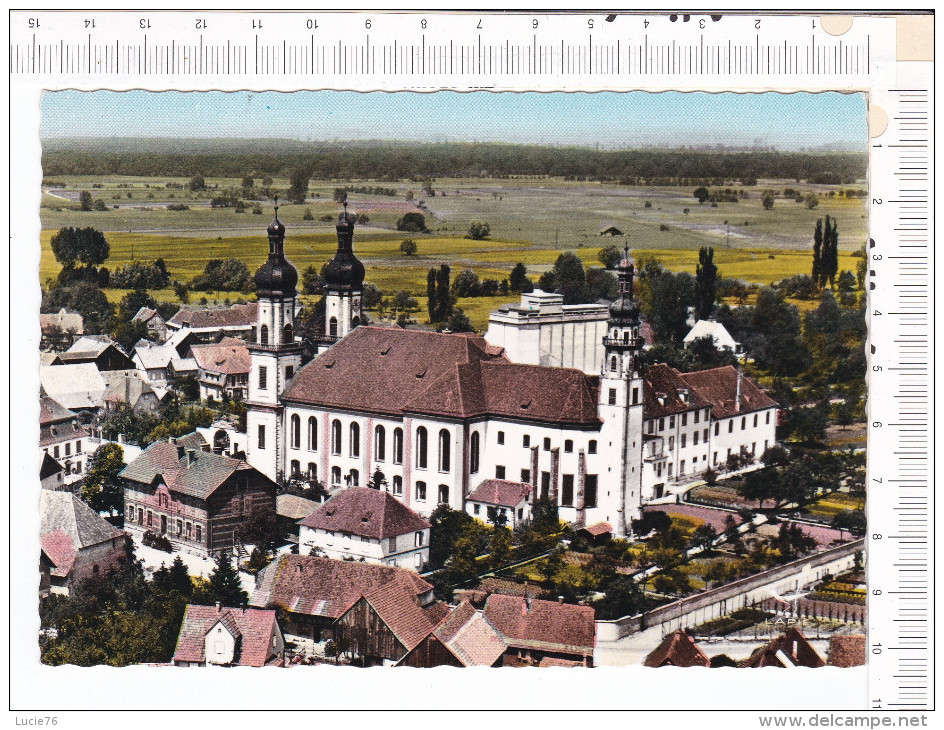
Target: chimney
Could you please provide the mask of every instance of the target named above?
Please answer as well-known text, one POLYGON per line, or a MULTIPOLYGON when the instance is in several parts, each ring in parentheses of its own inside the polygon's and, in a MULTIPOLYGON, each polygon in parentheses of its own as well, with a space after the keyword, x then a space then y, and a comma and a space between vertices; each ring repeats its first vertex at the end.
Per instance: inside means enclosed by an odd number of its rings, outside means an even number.
POLYGON ((739 366, 737 372, 737 383, 736 390, 735 409, 738 413, 740 411, 741 401, 742 384, 743 372, 739 366))
POLYGON ((221 611, 221 604, 218 600, 215 604, 216 609, 217 613, 220 613, 221 611))
POLYGON ((558 597, 558 602, 559 604, 563 604, 564 602, 564 596, 560 595, 558 597))
POLYGON ((177 456, 178 460, 183 458, 185 454, 185 450, 184 446, 180 445, 175 443, 177 450, 177 456))
POLYGON ((525 613, 530 612, 532 604, 532 600, 530 594, 525 595, 525 613))

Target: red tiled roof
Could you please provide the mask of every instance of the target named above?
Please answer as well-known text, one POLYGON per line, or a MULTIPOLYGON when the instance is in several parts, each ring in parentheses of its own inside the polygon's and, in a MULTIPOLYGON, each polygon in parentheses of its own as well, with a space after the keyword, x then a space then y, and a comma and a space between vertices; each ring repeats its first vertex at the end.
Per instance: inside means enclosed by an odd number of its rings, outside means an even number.
POLYGON ((431 528, 431 524, 387 492, 364 487, 353 487, 340 492, 322 505, 302 521, 300 525, 315 529, 352 534, 375 539, 384 539, 431 528))
POLYGON ((444 604, 437 602, 425 608, 419 605, 413 587, 404 581, 392 581, 375 587, 362 596, 408 651, 415 647, 448 612, 448 607, 444 604))
POLYGON ((739 409, 736 402, 738 371, 734 366, 729 365, 717 368, 689 373, 683 373, 679 376, 703 398, 712 405, 714 419, 778 407, 778 403, 770 397, 749 378, 743 375, 741 379, 741 396, 739 409))
POLYGON ((477 488, 466 497, 467 500, 502 506, 515 507, 530 496, 531 485, 529 484, 498 479, 484 479, 477 488))
POLYGON ((754 668, 773 666, 777 667, 794 666, 800 666, 814 668, 825 666, 826 663, 815 649, 798 629, 792 628, 768 643, 755 649, 749 657, 739 663, 739 667, 754 668))
POLYGON ((199 368, 203 370, 230 375, 248 373, 251 368, 251 361, 247 342, 238 338, 224 337, 219 343, 213 344, 191 345, 191 353, 199 368))
POLYGON ((169 441, 160 441, 153 443, 119 473, 121 478, 140 483, 150 485, 159 475, 170 490, 205 500, 236 471, 254 469, 248 463, 196 448, 195 440, 189 440, 186 436, 180 438, 176 444, 169 441), (178 447, 193 448, 193 462, 188 465, 189 455, 185 452, 180 455, 178 447))
POLYGON ((501 635, 469 602, 464 601, 454 610, 432 632, 453 654, 465 666, 492 666, 508 647, 501 635))
POLYGON ((830 637, 828 653, 828 665, 846 668, 865 665, 866 661, 866 636, 861 634, 855 635, 842 635, 830 637))
POLYGON ((290 612, 336 619, 345 613, 363 596, 368 595, 376 599, 375 591, 386 586, 393 590, 402 585, 402 595, 410 594, 418 604, 418 597, 432 590, 433 586, 411 571, 384 565, 342 561, 311 556, 285 555, 272 563, 264 570, 250 601, 252 606, 267 607, 281 607, 290 612))
POLYGON ((444 334, 396 328, 361 326, 300 370, 282 396, 284 400, 330 408, 389 414, 418 413, 460 418, 487 415, 507 416, 522 419, 599 426, 593 380, 578 370, 511 364, 479 336, 463 334, 444 334))
POLYGON ((613 534, 613 527, 608 522, 600 521, 582 528, 581 529, 594 537, 598 537, 605 534, 613 534))
POLYGON ((592 655, 596 637, 595 612, 592 607, 554 602, 537 599, 526 599, 522 597, 492 594, 486 602, 483 615, 502 635, 510 646, 518 648, 530 648, 585 656, 592 655))
POLYGON ((63 529, 57 529, 41 536, 41 548, 52 564, 51 575, 64 578, 71 570, 77 555, 77 550, 73 540, 63 529))
POLYGON ((234 665, 260 667, 267 664, 272 656, 272 637, 278 630, 275 611, 253 608, 220 608, 191 604, 186 607, 174 657, 175 661, 204 662, 205 635, 217 622, 222 622, 229 632, 239 639, 234 665))
POLYGON ((230 327, 244 327, 256 325, 258 318, 258 302, 252 302, 243 304, 235 304, 226 309, 180 309, 167 323, 177 327, 188 327, 192 329, 220 329, 230 327))
POLYGON ((683 375, 676 369, 662 363, 652 365, 645 370, 644 405, 645 418, 658 418, 693 410, 711 405, 705 398, 683 379, 683 375), (682 399, 687 393, 687 400, 682 399))
POLYGON ((51 423, 70 421, 77 418, 77 414, 66 408, 49 396, 44 396, 40 398, 40 424, 45 425, 51 423))
POLYGON ((667 666, 688 667, 697 666, 706 667, 710 666, 710 659, 697 645, 694 639, 682 630, 676 630, 666 636, 663 640, 644 660, 644 667, 660 667, 667 666))

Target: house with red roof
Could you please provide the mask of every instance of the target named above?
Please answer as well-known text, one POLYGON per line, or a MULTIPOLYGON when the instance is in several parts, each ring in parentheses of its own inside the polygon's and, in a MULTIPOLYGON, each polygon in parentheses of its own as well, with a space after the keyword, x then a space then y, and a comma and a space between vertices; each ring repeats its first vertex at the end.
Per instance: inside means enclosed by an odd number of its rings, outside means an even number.
POLYGON ((285 641, 277 620, 275 611, 255 608, 227 608, 218 603, 214 606, 195 605, 190 604, 186 607, 173 659, 174 666, 247 666, 251 667, 280 666, 284 664, 285 641))
POLYGON ((749 657, 739 662, 738 666, 742 668, 751 668, 772 667, 789 668, 798 667, 817 668, 826 666, 826 662, 801 631, 795 628, 790 628, 783 634, 776 637, 766 644, 756 648, 749 657))
POLYGON ((232 337, 224 337, 220 342, 213 344, 202 344, 190 346, 190 357, 194 359, 198 369, 198 379, 200 387, 200 397, 204 399, 211 398, 222 401, 224 395, 233 400, 245 400, 251 363, 247 341, 232 337))
POLYGON ((127 557, 125 534, 103 519, 71 492, 42 489, 40 495, 40 596, 55 594, 69 595, 76 582, 119 569, 127 557))
POLYGON ((643 663, 647 667, 662 667, 666 666, 685 667, 690 667, 694 666, 707 667, 711 666, 711 660, 697 644, 692 636, 680 629, 669 633, 658 646, 647 655, 643 663))
POLYGON ((118 474, 124 485, 125 509, 125 528, 132 533, 156 532, 169 539, 174 547, 201 555, 214 556, 223 551, 231 552, 238 547, 240 528, 254 511, 266 511, 275 516, 276 484, 244 461, 213 453, 202 437, 195 433, 177 439, 154 442, 118 474))
POLYGON ((499 479, 485 479, 466 497, 465 510, 471 515, 481 520, 491 522, 502 521, 508 528, 513 529, 521 523, 527 523, 531 519, 530 498, 533 489, 530 484, 499 479))
POLYGON ((88 458, 95 449, 89 427, 80 424, 78 414, 62 405, 56 400, 50 397, 41 388, 40 407, 40 456, 45 461, 42 470, 48 473, 49 467, 45 462, 46 457, 52 458, 61 465, 62 469, 58 482, 67 485, 74 483, 83 477, 88 468, 88 458))
POLYGON ((281 556, 257 574, 256 587, 250 599, 250 606, 281 610, 285 620, 283 626, 287 640, 302 650, 317 653, 327 640, 334 640, 339 648, 356 657, 387 660, 399 659, 444 618, 443 606, 435 600, 432 585, 410 570, 372 563, 337 560, 328 558, 290 554, 281 556), (368 638, 369 627, 378 632, 381 638, 368 638), (346 617, 340 629, 338 625, 342 617, 346 617))
POLYGON ((315 549, 316 554, 335 559, 360 560, 418 571, 428 563, 431 524, 386 491, 364 487, 352 487, 336 494, 299 523, 299 551, 306 554, 315 549))
POLYGON ((395 665, 419 668, 430 668, 438 666, 468 667, 473 666, 500 666, 507 646, 503 637, 471 603, 464 601, 454 609, 402 658, 395 665))
POLYGON ((166 322, 167 334, 171 335, 187 329, 196 340, 206 343, 216 342, 226 337, 237 337, 248 340, 252 337, 259 316, 257 301, 247 303, 238 303, 226 308, 182 308, 166 322))
POLYGON ((489 596, 482 612, 485 619, 503 638, 507 646, 503 661, 503 666, 538 666, 550 661, 557 666, 593 666, 593 654, 596 642, 595 612, 592 607, 495 593, 489 596))

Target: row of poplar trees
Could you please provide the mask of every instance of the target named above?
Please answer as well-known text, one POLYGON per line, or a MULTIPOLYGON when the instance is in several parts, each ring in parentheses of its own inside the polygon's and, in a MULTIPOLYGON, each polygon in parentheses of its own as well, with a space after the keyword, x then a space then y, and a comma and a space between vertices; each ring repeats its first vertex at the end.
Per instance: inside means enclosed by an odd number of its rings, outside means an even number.
POLYGON ((824 226, 822 218, 817 220, 814 233, 814 240, 812 278, 818 288, 824 288, 828 282, 831 288, 833 288, 838 269, 838 223, 827 215, 824 226))

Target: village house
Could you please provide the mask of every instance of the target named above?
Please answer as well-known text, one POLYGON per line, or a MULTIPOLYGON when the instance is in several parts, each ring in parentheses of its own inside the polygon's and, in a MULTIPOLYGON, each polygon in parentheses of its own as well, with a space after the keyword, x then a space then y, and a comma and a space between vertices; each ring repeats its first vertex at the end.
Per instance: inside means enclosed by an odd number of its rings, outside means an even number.
POLYGON ((407 653, 396 665, 418 668, 430 668, 438 666, 452 666, 459 667, 482 666, 493 667, 501 665, 507 646, 503 637, 468 601, 463 601, 407 653))
POLYGON ((41 339, 40 350, 64 350, 71 346, 76 340, 84 334, 84 320, 81 314, 77 312, 62 308, 56 313, 40 313, 41 339))
POLYGON ((78 581, 119 569, 127 559, 126 535, 104 520, 71 492, 42 489, 40 493, 40 597, 52 594, 69 595, 78 581))
POLYGON ((329 558, 360 560, 418 571, 429 561, 430 523, 385 491, 364 487, 352 487, 336 494, 299 523, 299 551, 304 554, 312 550, 329 558))
POLYGON ((159 312, 155 309, 142 306, 134 316, 131 321, 136 323, 140 322, 145 324, 148 332, 148 339, 156 343, 163 343, 167 338, 168 332, 166 322, 159 312))
POLYGON ((199 342, 206 343, 217 342, 226 337, 233 337, 247 339, 251 337, 255 329, 258 316, 258 305, 254 302, 238 303, 226 308, 182 308, 165 324, 170 336, 186 328, 199 342))
POLYGON ((78 413, 93 415, 98 411, 107 386, 102 373, 93 363, 71 365, 45 365, 40 367, 40 384, 43 391, 64 407, 78 413))
POLYGON ((688 348, 695 340, 707 337, 711 338, 715 348, 720 351, 727 349, 734 355, 743 355, 743 349, 740 344, 733 339, 723 324, 712 320, 698 320, 683 339, 683 345, 688 348))
POLYGON ((242 338, 226 337, 218 343, 194 345, 190 348, 191 356, 197 364, 201 399, 223 400, 224 396, 229 399, 241 401, 246 398, 250 364, 250 357, 247 344, 242 338))
POLYGON ((512 529, 523 523, 529 522, 531 517, 530 497, 533 489, 530 484, 499 479, 485 479, 466 498, 464 510, 477 519, 496 524, 500 523, 512 529))
POLYGON ((596 635, 595 612, 592 607, 495 593, 489 596, 482 613, 487 622, 499 632, 507 646, 503 660, 503 666, 577 666, 592 667, 596 635))
POLYGON ((269 512, 275 514, 275 483, 243 461, 212 453, 199 434, 190 434, 179 439, 154 442, 118 474, 124 484, 126 529, 133 533, 155 532, 167 538, 175 548, 205 556, 215 556, 222 552, 233 552, 240 547, 239 529, 254 512, 269 512))
POLYGON ((212 606, 190 604, 186 607, 173 659, 174 666, 239 666, 258 667, 283 665, 285 644, 274 610, 240 607, 235 608, 223 607, 218 603, 212 606))
POLYGON ((489 344, 504 349, 508 359, 515 363, 575 368, 592 375, 599 375, 603 364, 603 349, 600 345, 606 333, 609 314, 607 306, 599 304, 563 304, 563 294, 537 290, 522 294, 521 303, 504 305, 490 314, 488 328, 484 336, 489 344))
POLYGON ((825 661, 802 633, 797 628, 790 628, 783 634, 776 637, 766 644, 755 649, 749 657, 739 662, 738 667, 745 668, 777 667, 784 668, 801 667, 818 668, 827 665, 825 661))
POLYGON ((46 452, 43 452, 42 461, 40 468, 40 483, 41 489, 47 489, 55 491, 61 491, 64 487, 64 467, 46 452))
POLYGON ((283 627, 287 641, 306 653, 323 654, 326 641, 333 640, 340 649, 340 640, 335 623, 366 596, 371 606, 362 605, 345 620, 345 650, 363 657, 367 647, 363 644, 353 646, 363 635, 369 621, 375 621, 372 627, 382 638, 370 639, 384 646, 384 660, 399 659, 443 619, 444 612, 433 596, 433 586, 412 571, 373 563, 336 560, 328 558, 289 554, 280 556, 258 574, 250 603, 253 607, 282 609, 285 620, 283 627), (398 619, 387 612, 391 608, 411 622, 416 622, 423 632, 411 626, 409 636, 404 636, 398 619))
POLYGON ((64 352, 59 353, 52 359, 51 364, 56 366, 92 363, 101 371, 134 369, 135 365, 132 359, 116 342, 106 335, 85 335, 77 340, 69 349, 64 352))
POLYGON ((691 667, 695 666, 706 667, 711 666, 710 659, 697 644, 692 636, 680 629, 669 633, 656 648, 648 654, 644 661, 644 666, 652 668, 668 666, 683 667, 691 667))
MULTIPOLYGON (((62 469, 61 478, 64 485, 72 484, 82 478, 88 469, 88 459, 94 450, 89 428, 79 423, 77 414, 66 408, 49 396, 41 393, 40 402, 40 454, 43 459, 48 456, 60 464, 62 469)), ((49 471, 44 462, 43 471, 49 471)))
POLYGON ((170 344, 159 344, 142 338, 135 346, 133 356, 136 368, 153 387, 164 388, 174 379, 169 370, 171 360, 180 359, 177 350, 170 344))
POLYGON ((113 413, 123 406, 129 407, 136 413, 147 413, 157 416, 160 405, 161 398, 151 385, 142 378, 142 373, 136 369, 128 371, 108 371, 101 373, 106 383, 106 390, 102 397, 101 407, 105 414, 113 413))

